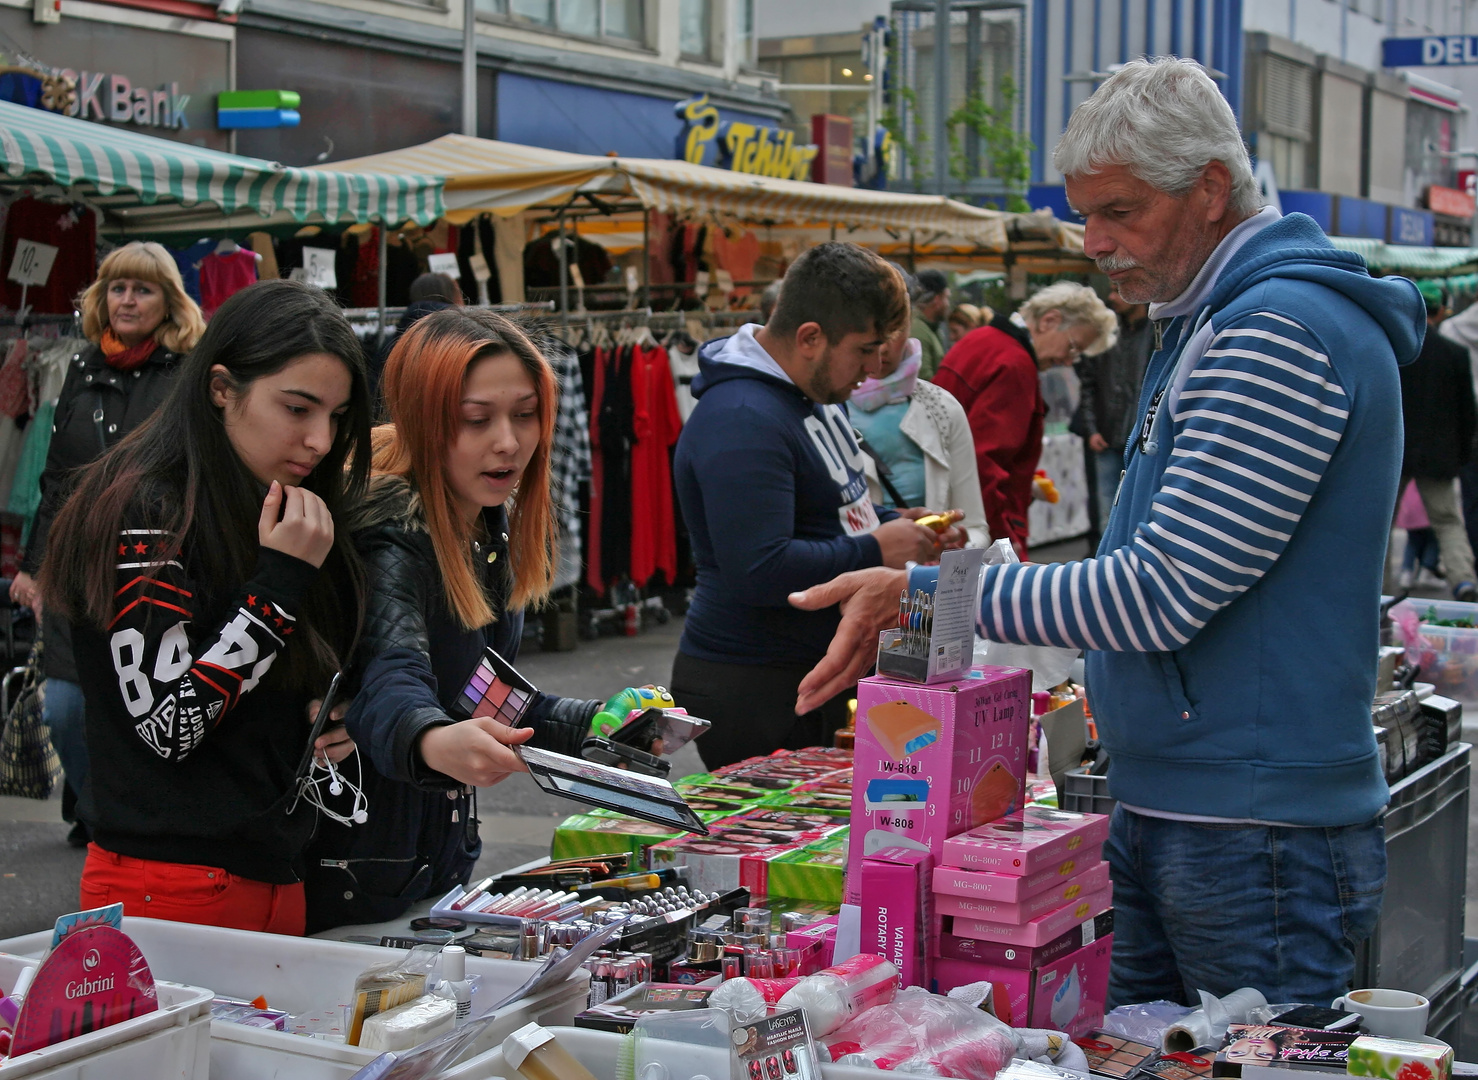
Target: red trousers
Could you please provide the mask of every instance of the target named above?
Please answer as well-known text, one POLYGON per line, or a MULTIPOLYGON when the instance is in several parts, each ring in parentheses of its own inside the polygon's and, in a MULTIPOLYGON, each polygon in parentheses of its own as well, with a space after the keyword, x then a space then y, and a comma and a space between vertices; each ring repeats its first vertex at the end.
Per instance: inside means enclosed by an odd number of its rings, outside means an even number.
POLYGON ((303 884, 275 885, 244 878, 213 867, 153 861, 117 855, 91 843, 81 878, 80 899, 82 910, 122 902, 125 915, 297 936, 304 935, 306 916, 303 884))

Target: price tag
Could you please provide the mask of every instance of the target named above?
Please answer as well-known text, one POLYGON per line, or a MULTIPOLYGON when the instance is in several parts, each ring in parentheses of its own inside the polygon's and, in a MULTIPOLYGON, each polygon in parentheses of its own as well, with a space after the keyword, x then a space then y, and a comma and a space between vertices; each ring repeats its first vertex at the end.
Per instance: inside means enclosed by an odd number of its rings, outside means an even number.
POLYGON ((624 273, 625 287, 628 294, 634 295, 639 289, 639 276, 634 266, 626 266, 624 273))
POLYGON ((8 274, 9 280, 25 285, 45 286, 59 249, 58 247, 18 238, 13 259, 8 274))
POLYGON ((490 280, 492 275, 486 259, 481 253, 474 253, 468 259, 476 282, 486 282, 490 280))
POLYGON ((305 247, 303 251, 303 279, 310 284, 326 289, 337 288, 336 269, 336 251, 332 249, 305 247))
POLYGON ((734 282, 731 274, 727 270, 720 268, 715 274, 718 290, 725 296, 732 294, 734 290, 734 282))
POLYGON ((456 280, 460 280, 461 273, 456 253, 439 253, 428 256, 428 265, 430 273, 444 274, 456 280))
POLYGON ((695 276, 694 289, 700 298, 704 296, 708 293, 710 286, 710 276, 708 271, 698 271, 695 276))

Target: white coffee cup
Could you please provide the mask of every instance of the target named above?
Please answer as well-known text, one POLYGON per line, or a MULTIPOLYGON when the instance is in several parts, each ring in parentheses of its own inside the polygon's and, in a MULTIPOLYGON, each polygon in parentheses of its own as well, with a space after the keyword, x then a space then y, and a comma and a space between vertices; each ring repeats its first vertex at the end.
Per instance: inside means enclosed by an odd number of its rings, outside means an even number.
POLYGON ((1429 1011, 1429 1000, 1420 995, 1404 991, 1384 989, 1359 989, 1332 1001, 1331 1008, 1359 1013, 1363 1018, 1363 1025, 1371 1034, 1406 1039, 1420 1039, 1425 1033, 1429 1011))

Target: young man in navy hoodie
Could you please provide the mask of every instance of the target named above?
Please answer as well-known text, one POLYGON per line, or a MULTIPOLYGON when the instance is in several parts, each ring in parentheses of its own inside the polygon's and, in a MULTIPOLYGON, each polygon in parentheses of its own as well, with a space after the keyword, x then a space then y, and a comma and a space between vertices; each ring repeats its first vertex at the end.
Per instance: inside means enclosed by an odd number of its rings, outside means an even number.
POLYGON ((792 710, 800 680, 823 655, 840 618, 835 608, 802 613, 787 605, 788 595, 851 570, 938 559, 940 537, 909 519, 927 510, 896 512, 876 508, 868 494, 863 455, 843 406, 858 383, 880 373, 880 347, 909 323, 909 298, 901 274, 878 255, 854 244, 827 243, 806 251, 789 268, 770 321, 704 345, 692 390, 698 402, 679 439, 675 457, 675 483, 697 566, 697 584, 673 670, 671 688, 677 702, 714 725, 696 747, 709 768, 780 749, 826 744, 846 719, 845 687, 798 718, 792 710))
MULTIPOLYGON (((1263 208, 1234 116, 1208 75, 1190 60, 1161 59, 1128 63, 1078 107, 1054 154, 1072 204, 1086 219, 1085 249, 1130 302, 1148 302, 1156 331, 1119 494, 1095 557, 1074 563, 991 567, 983 583, 980 630, 991 639, 1084 648, 1091 706, 1110 759, 1109 790, 1118 802, 1107 845, 1117 914, 1109 999, 1116 1004, 1256 987, 1274 1002, 1324 1002, 1345 991, 1353 974, 1355 945, 1375 926, 1386 876, 1381 811, 1389 798, 1371 728, 1382 570, 1403 452, 1398 366, 1416 358, 1424 335, 1424 304, 1411 281, 1370 278, 1360 257, 1334 249, 1311 218, 1263 208)), ((800 709, 865 666, 868 634, 886 624, 906 575, 864 570, 793 599, 803 609, 842 602, 844 620, 827 658, 801 686, 800 709)))

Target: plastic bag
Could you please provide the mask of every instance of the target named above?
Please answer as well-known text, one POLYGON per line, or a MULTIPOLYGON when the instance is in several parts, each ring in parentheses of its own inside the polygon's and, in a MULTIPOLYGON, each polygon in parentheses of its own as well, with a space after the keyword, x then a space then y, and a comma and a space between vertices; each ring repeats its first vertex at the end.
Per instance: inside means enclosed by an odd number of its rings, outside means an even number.
MULTIPOLYGON (((973 661, 976 667, 984 665, 1027 668, 1033 672, 1033 692, 1048 690, 1066 681, 1081 650, 1054 646, 1028 645, 994 642, 976 635, 973 661)), ((1021 562, 1008 539, 996 540, 987 550, 984 561, 986 566, 1001 565, 1021 562)))
POLYGON ((1161 1046, 1165 1030, 1196 1010, 1164 1000, 1121 1006, 1107 1013, 1102 1029, 1131 1040, 1156 1047, 1161 1046))
POLYGON ((992 1080, 1011 1060, 1018 1046, 1011 1029, 996 1018, 961 1001, 935 995, 916 987, 901 990, 892 1002, 864 1011, 823 1041, 834 1062, 920 1075, 945 1076, 968 1080, 992 1080))

